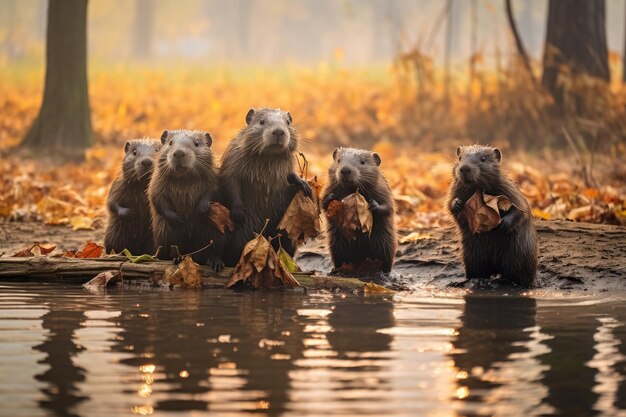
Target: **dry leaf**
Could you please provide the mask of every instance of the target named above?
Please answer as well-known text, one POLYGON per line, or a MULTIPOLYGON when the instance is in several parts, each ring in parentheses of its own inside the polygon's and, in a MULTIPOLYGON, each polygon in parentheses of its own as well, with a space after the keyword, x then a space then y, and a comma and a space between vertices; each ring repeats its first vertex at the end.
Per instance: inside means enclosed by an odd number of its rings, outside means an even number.
POLYGON ((301 190, 294 197, 285 212, 277 228, 277 229, 286 231, 289 238, 296 247, 304 243, 310 238, 316 237, 321 231, 318 207, 311 198, 306 197, 301 190))
POLYGON ((36 243, 29 247, 14 254, 13 257, 24 257, 41 256, 45 256, 52 252, 56 247, 56 245, 48 245, 36 243))
POLYGON ((467 201, 463 210, 460 215, 466 217, 470 231, 475 234, 487 232, 493 229, 499 225, 501 221, 499 210, 506 211, 512 207, 512 204, 508 198, 504 196, 493 196, 477 191, 467 201))
POLYGON ((200 268, 198 264, 194 262, 190 256, 185 256, 181 262, 177 265, 174 265, 167 268, 164 275, 164 282, 171 285, 177 285, 186 288, 201 288, 202 281, 200 268))
POLYGON ((373 218, 367 202, 359 192, 346 196, 341 202, 331 201, 326 212, 327 218, 336 225, 341 233, 346 239, 351 240, 356 238, 358 232, 371 233, 373 222, 373 218), (341 208, 337 205, 341 203, 341 208))
POLYGON ((364 293, 367 294, 393 294, 396 292, 392 290, 380 285, 376 284, 372 282, 370 282, 364 285, 364 293))
POLYGON ((102 257, 105 248, 93 242, 88 241, 85 246, 75 253, 73 257, 78 258, 98 258, 102 257))
POLYGON ((93 230, 93 221, 90 217, 84 216, 75 216, 70 219, 70 226, 71 224, 73 230, 93 230))
POLYGON ((273 289, 294 287, 300 285, 282 263, 278 255, 266 238, 259 234, 257 237, 247 243, 231 277, 226 285, 227 289, 236 285, 250 285, 256 289, 273 289))
POLYGON ((298 266, 294 259, 281 247, 280 247, 278 252, 278 256, 284 268, 291 273, 296 272, 301 272, 301 270, 298 266))
POLYGON ((226 207, 219 203, 215 202, 211 202, 209 212, 209 221, 223 234, 234 230, 235 226, 230 216, 230 211, 226 207))
POLYGON ((122 279, 122 274, 120 270, 109 270, 99 274, 88 282, 82 285, 85 288, 94 291, 96 291, 116 283, 122 279))
POLYGON ((400 243, 404 244, 408 243, 412 243, 416 242, 420 240, 427 240, 432 239, 432 235, 431 235, 427 233, 417 232, 413 232, 408 235, 400 239, 400 243))

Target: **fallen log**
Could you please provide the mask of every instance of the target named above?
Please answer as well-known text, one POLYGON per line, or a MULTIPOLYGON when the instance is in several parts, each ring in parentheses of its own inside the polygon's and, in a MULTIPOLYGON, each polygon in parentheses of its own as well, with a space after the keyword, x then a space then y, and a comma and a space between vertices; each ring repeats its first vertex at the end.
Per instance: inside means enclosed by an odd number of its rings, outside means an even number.
MULTIPOLYGON (((83 284, 102 272, 110 270, 117 270, 121 271, 125 283, 144 283, 150 285, 156 285, 163 276, 166 269, 172 265, 172 261, 155 261, 136 263, 132 263, 125 257, 111 257, 84 259, 48 257, 46 256, 35 256, 31 257, 0 257, 0 281, 43 282, 54 282, 78 284, 83 284)), ((317 290, 361 291, 366 283, 354 278, 329 277, 304 272, 292 274, 306 289, 317 290)), ((223 288, 233 272, 233 268, 224 268, 222 272, 216 273, 206 266, 200 266, 203 288, 223 288)))

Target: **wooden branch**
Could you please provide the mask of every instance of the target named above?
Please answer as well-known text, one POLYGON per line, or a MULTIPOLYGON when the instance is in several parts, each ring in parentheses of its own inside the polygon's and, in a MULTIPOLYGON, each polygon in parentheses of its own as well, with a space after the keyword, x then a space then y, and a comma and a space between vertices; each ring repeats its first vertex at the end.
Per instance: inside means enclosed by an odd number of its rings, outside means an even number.
MULTIPOLYGON (((77 284, 85 283, 100 273, 109 270, 122 270, 124 282, 141 282, 154 285, 163 275, 166 269, 174 264, 170 261, 160 261, 137 263, 132 263, 123 257, 114 257, 87 259, 63 258, 56 258, 43 256, 0 258, 0 281, 57 282, 77 284)), ((364 282, 354 278, 345 278, 314 275, 310 273, 294 273, 293 276, 304 286, 312 290, 338 290, 346 292, 363 289, 364 282)), ((232 273, 233 268, 226 268, 219 273, 215 273, 208 266, 200 266, 203 287, 212 288, 223 288, 232 273)))
POLYGON ((529 58, 518 30, 513 14, 511 0, 506 0, 506 12, 510 28, 515 41, 518 53, 534 85, 538 84, 533 73, 529 58))

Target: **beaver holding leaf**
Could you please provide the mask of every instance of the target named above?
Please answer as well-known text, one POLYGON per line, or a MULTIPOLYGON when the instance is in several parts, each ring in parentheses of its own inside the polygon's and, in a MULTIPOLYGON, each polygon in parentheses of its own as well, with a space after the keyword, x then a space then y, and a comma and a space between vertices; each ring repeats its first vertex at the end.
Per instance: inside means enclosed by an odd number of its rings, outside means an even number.
POLYGON ((333 153, 333 163, 329 169, 329 183, 323 195, 322 206, 329 220, 327 231, 331 256, 336 270, 345 263, 357 265, 367 259, 381 262, 381 272, 390 273, 394 260, 397 243, 396 229, 394 217, 395 211, 393 196, 390 187, 380 170, 381 158, 377 153, 365 150, 350 148, 336 148, 333 153), (362 227, 367 223, 360 220, 358 225, 351 225, 351 220, 342 215, 342 220, 335 219, 329 208, 332 204, 339 203, 345 213, 346 201, 352 198, 363 201, 362 207, 366 211, 360 213, 357 205, 357 218, 371 217, 371 227, 367 225, 368 231, 362 227))
POLYGON ((448 207, 457 225, 461 236, 463 260, 467 278, 488 278, 495 274, 501 274, 502 279, 530 288, 535 284, 537 268, 537 239, 529 203, 518 188, 501 169, 502 154, 499 149, 487 146, 473 145, 457 147, 457 159, 453 171, 453 179, 449 194, 448 207), (481 210, 484 205, 495 207, 484 209, 485 214, 493 210, 492 216, 483 217, 475 210, 481 210), (494 223, 488 220, 495 216, 494 223))

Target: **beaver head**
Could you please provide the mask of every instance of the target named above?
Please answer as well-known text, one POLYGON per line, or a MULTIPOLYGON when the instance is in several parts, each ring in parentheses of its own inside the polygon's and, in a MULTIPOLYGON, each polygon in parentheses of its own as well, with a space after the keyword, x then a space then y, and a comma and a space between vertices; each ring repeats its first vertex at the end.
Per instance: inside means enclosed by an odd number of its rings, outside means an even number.
POLYGON ((333 153, 333 163, 329 170, 329 177, 333 183, 338 182, 347 187, 354 188, 367 188, 367 185, 376 183, 380 174, 379 167, 381 163, 381 158, 377 153, 365 150, 350 148, 336 148, 333 153))
POLYGON ((454 166, 453 175, 455 179, 465 185, 485 189, 491 184, 499 182, 500 175, 500 164, 502 157, 501 151, 497 148, 479 145, 473 145, 469 146, 459 146, 456 152, 457 156, 457 160, 454 166))
POLYGON ((149 139, 133 139, 126 142, 124 149, 125 153, 122 166, 123 175, 125 179, 133 181, 149 181, 154 165, 154 161, 161 147, 158 141, 149 139))
POLYGON ((297 138, 295 130, 292 125, 293 120, 290 113, 280 109, 264 108, 258 109, 250 109, 246 116, 246 121, 247 125, 243 131, 243 146, 252 153, 260 155, 285 155, 290 156, 297 148, 297 138))
POLYGON ((166 173, 175 176, 197 176, 202 177, 207 170, 212 170, 214 164, 213 155, 211 147, 212 143, 212 138, 210 134, 205 132, 184 130, 165 130, 161 137, 161 141, 163 148, 159 160, 159 167, 166 173))

